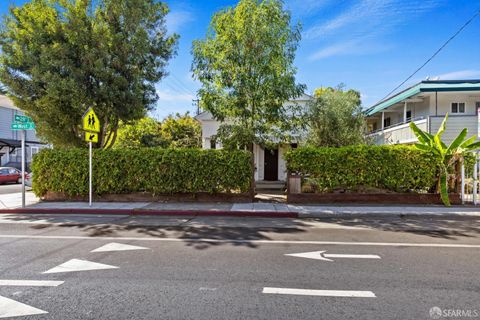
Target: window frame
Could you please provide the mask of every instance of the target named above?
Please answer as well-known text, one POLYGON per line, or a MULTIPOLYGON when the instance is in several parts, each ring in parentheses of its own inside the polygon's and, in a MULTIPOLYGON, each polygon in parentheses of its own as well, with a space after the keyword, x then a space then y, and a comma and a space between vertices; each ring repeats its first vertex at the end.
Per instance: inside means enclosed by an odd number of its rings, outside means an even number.
POLYGON ((466 112, 466 103, 464 102, 451 102, 451 108, 450 110, 452 114, 465 114, 466 112), (461 113, 460 109, 460 105, 463 105, 463 110, 461 113), (456 111, 454 111, 454 105, 456 105, 456 111))

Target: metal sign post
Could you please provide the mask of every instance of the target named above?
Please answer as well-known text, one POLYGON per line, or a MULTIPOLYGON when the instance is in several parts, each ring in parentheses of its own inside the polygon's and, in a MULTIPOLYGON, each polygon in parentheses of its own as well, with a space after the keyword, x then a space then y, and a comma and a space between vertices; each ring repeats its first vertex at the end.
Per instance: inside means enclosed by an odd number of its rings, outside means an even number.
POLYGON ((25 208, 26 204, 25 197, 25 148, 26 132, 25 130, 21 130, 21 163, 22 161, 21 165, 22 185, 22 208, 25 208))
POLYGON ((89 142, 89 205, 91 208, 92 204, 92 142, 89 142))
POLYGON ((92 180, 93 182, 92 161, 93 163, 92 156, 92 142, 98 143, 98 134, 100 131, 100 122, 97 116, 92 108, 88 108, 82 118, 83 130, 85 131, 85 135, 84 139, 89 143, 89 206, 92 207, 93 197, 93 187, 92 180))
POLYGON ((11 124, 11 130, 16 131, 21 131, 21 172, 22 178, 21 176, 22 186, 22 208, 25 208, 26 204, 25 197, 26 199, 25 190, 25 177, 26 155, 26 149, 25 145, 26 137, 26 130, 35 130, 35 125, 33 121, 30 117, 22 115, 16 114, 14 116, 14 120, 11 124))

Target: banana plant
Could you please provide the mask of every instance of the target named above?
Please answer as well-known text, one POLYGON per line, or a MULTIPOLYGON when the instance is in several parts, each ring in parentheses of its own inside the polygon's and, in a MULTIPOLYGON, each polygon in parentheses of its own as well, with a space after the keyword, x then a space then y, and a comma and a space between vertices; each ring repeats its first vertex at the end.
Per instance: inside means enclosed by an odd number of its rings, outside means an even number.
POLYGON ((448 171, 455 163, 463 161, 466 154, 475 150, 480 149, 480 141, 476 141, 476 135, 466 139, 468 132, 467 128, 464 128, 456 138, 448 146, 443 142, 441 138, 446 128, 446 124, 448 117, 448 112, 444 119, 435 136, 419 128, 411 121, 410 126, 418 141, 415 145, 418 149, 432 153, 437 157, 440 168, 439 177, 440 193, 442 201, 446 206, 450 206, 450 203, 448 195, 448 171))

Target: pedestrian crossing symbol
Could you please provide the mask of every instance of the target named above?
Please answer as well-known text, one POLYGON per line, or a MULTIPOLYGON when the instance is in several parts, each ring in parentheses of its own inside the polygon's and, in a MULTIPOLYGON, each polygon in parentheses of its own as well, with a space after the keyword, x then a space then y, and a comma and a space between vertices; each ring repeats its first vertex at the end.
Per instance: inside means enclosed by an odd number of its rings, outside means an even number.
MULTIPOLYGON (((100 122, 98 118, 93 109, 93 108, 90 107, 85 113, 83 116, 83 130, 93 132, 100 132, 100 122)), ((91 140, 86 140, 89 141, 91 140)))
POLYGON ((98 135, 97 133, 85 132, 85 141, 90 142, 97 143, 98 141, 98 135))

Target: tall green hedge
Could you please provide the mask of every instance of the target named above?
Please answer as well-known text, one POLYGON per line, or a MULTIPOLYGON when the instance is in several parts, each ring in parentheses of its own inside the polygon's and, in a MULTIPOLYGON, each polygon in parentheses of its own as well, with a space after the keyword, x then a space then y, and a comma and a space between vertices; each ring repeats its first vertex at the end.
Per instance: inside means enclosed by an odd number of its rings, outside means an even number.
MULTIPOLYGON (((95 194, 113 194, 139 192, 150 192, 155 194, 192 193, 200 192, 217 193, 244 192, 249 191, 252 177, 252 169, 250 153, 243 151, 210 150, 192 149, 172 149, 145 148, 141 149, 105 150, 93 150, 93 175, 94 179, 93 188, 95 194)), ((37 196, 45 195, 47 191, 62 192, 70 196, 83 195, 88 195, 88 150, 82 149, 44 149, 35 156, 32 164, 33 176, 33 190, 37 196)))
POLYGON ((339 187, 350 189, 355 189, 361 186, 385 189, 397 192, 427 191, 436 185, 437 167, 434 159, 431 155, 416 149, 412 146, 351 146, 338 148, 316 148, 308 147, 291 150, 285 156, 288 170, 293 173, 298 173, 306 177, 308 181, 314 185, 317 192, 327 192, 339 187))

